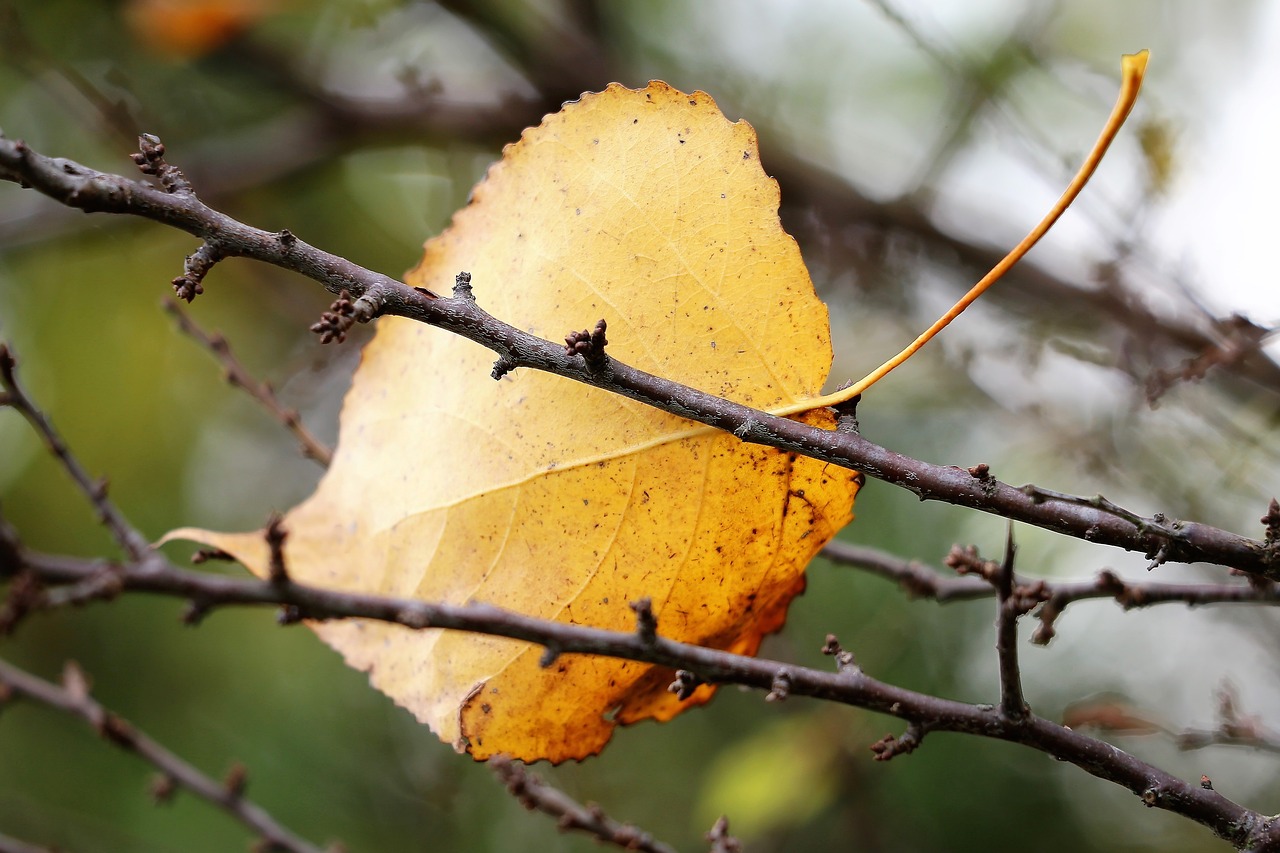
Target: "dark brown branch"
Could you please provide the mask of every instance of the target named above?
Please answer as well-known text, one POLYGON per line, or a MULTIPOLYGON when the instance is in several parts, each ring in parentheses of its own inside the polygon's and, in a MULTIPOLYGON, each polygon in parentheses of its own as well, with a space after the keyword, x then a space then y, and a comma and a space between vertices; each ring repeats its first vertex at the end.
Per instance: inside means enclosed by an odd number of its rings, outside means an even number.
POLYGON ((179 329, 210 352, 223 367, 224 377, 229 384, 242 390, 257 402, 292 434, 301 446, 304 455, 326 468, 330 464, 333 451, 305 427, 296 409, 286 407, 279 401, 271 384, 267 382, 258 382, 235 356, 224 336, 217 333, 206 333, 174 300, 165 300, 164 309, 173 316, 179 329))
POLYGON ((505 369, 534 368, 609 390, 688 419, 733 433, 744 440, 802 454, 861 472, 907 489, 922 498, 962 505, 1094 542, 1139 551, 1158 561, 1216 563, 1275 579, 1280 573, 1262 543, 1208 525, 1146 517, 1088 498, 1079 498, 1032 487, 1015 487, 988 476, 980 482, 969 470, 935 465, 897 454, 852 433, 823 430, 764 413, 643 372, 610 358, 607 370, 594 371, 580 359, 566 355, 563 347, 523 332, 492 317, 467 298, 441 298, 312 247, 291 234, 274 234, 247 226, 203 205, 194 195, 166 192, 119 176, 103 174, 71 162, 44 157, 20 142, 0 138, 0 178, 22 182, 61 202, 82 209, 144 216, 216 242, 226 256, 243 256, 280 266, 314 279, 334 293, 350 292, 356 319, 365 321, 381 314, 403 316, 446 329, 494 350, 505 369))
MULTIPOLYGON (((658 636, 650 640, 637 632, 618 632, 536 619, 483 604, 453 605, 329 590, 289 581, 281 583, 204 574, 167 565, 144 570, 128 565, 116 565, 121 592, 145 592, 187 599, 203 612, 233 605, 286 606, 300 618, 318 620, 349 618, 377 619, 415 629, 442 628, 518 639, 553 649, 559 654, 592 654, 645 662, 687 672, 706 683, 745 685, 765 692, 776 690, 779 672, 787 673, 787 695, 810 697, 859 707, 908 721, 908 731, 918 741, 925 733, 939 731, 962 733, 1019 743, 1081 767, 1091 774, 1129 789, 1148 805, 1169 810, 1200 823, 1237 846, 1280 844, 1280 826, 1213 791, 1188 783, 1113 746, 1032 714, 1014 723, 990 705, 973 705, 926 695, 874 680, 853 664, 840 666, 834 673, 675 642, 658 636)), ((45 587, 79 583, 103 571, 101 562, 32 552, 15 543, 19 570, 33 573, 45 587)))
MULTIPOLYGON (((1169 603, 1196 606, 1211 604, 1280 604, 1280 589, 1275 582, 1264 580, 1254 583, 1190 583, 1186 584, 1124 581, 1110 570, 1103 570, 1091 581, 1057 582, 1014 575, 1014 596, 1024 613, 1040 605, 1034 616, 1040 621, 1031 641, 1043 646, 1054 638, 1056 620, 1069 605, 1078 601, 1110 598, 1128 610, 1169 603)), ((911 596, 946 603, 988 598, 997 594, 991 584, 983 579, 992 573, 999 564, 983 560, 972 547, 954 546, 946 561, 948 566, 964 574, 979 577, 949 577, 914 560, 906 560, 879 550, 834 540, 823 549, 822 555, 835 563, 865 570, 895 583, 911 596)))
POLYGON ((993 580, 997 595, 996 641, 1000 687, 1000 707, 1002 715, 1009 721, 1016 723, 1026 719, 1030 710, 1026 703, 1022 688, 1017 646, 1017 626, 1019 618, 1026 612, 1015 595, 1014 582, 1014 565, 1016 549, 1013 539, 1012 525, 1010 523, 1007 536, 1005 556, 993 580))
POLYGON ((106 480, 94 480, 71 451, 53 425, 48 416, 31 401, 17 381, 16 372, 17 359, 7 344, 0 342, 0 402, 0 406, 7 406, 16 410, 27 420, 96 511, 100 519, 132 562, 144 563, 153 552, 146 538, 131 525, 108 497, 108 486, 106 480))
POLYGON ((543 780, 506 756, 497 756, 488 761, 491 769, 512 795, 527 809, 540 811, 555 818, 561 831, 581 831, 594 836, 597 841, 626 849, 648 853, 675 853, 674 848, 653 838, 650 834, 628 824, 622 824, 610 818, 595 804, 583 805, 543 780))
POLYGON ((62 687, 40 679, 0 659, 0 682, 12 696, 23 697, 79 717, 88 723, 109 743, 137 755, 154 766, 168 782, 188 791, 225 811, 261 838, 261 849, 294 853, 321 853, 321 849, 301 839, 275 821, 264 809, 243 797, 242 786, 219 784, 92 699, 89 694, 87 679, 74 664, 68 664, 62 687))

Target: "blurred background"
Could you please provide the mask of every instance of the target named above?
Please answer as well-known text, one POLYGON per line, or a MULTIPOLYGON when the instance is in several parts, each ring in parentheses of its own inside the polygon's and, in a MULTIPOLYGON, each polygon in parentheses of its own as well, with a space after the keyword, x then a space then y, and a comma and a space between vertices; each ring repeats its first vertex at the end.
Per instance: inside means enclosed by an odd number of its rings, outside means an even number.
MULTIPOLYGON (((1096 135, 1117 91, 1121 53, 1153 51, 1144 96, 1093 184, 1039 249, 958 323, 865 398, 859 416, 869 439, 942 465, 989 463, 997 476, 1262 536, 1259 520, 1280 479, 1280 375, 1266 332, 1280 315, 1272 245, 1280 173, 1280 4, 1126 2, 697 2, 288 0, 0 1, 0 129, 45 153, 128 175, 138 132, 158 133, 206 202, 263 229, 287 228, 311 243, 393 276, 410 267, 508 141, 580 92, 656 79, 712 94, 726 114, 759 130, 764 168, 781 182, 783 223, 797 239, 832 318, 836 383, 861 377, 939 315, 1048 209, 1096 135)), ((96 697, 216 778, 236 760, 248 766, 249 794, 302 836, 359 850, 572 851, 597 848, 520 807, 483 767, 451 752, 304 629, 279 629, 269 611, 218 611, 196 629, 180 625, 181 602, 135 597, 30 619, 0 644, 4 658, 51 679, 73 658, 92 676, 96 697)), ((725 689, 707 709, 618 732, 602 757, 536 772, 681 849, 705 848, 702 836, 722 812, 750 851, 1210 850, 1224 847, 1208 831, 1032 750, 943 733, 887 765, 873 762, 867 746, 902 725, 859 710, 725 689)), ((153 538, 178 525, 247 530, 308 494, 321 472, 159 308, 195 239, 149 222, 83 214, 0 183, 0 336, 16 349, 24 383, 136 525, 153 538)), ((1219 693, 1232 689, 1242 709, 1280 727, 1279 626, 1274 608, 1160 608, 1126 613, 1108 602, 1072 605, 1051 645, 1022 651, 1028 702, 1045 717, 1088 699, 1127 703, 1170 731, 1215 727, 1219 693)), ((51 709, 18 702, 0 714, 0 832, 70 851, 243 850, 245 829, 185 794, 157 808, 145 793, 152 770, 51 709)), ((832 631, 875 678, 973 703, 997 700, 992 603, 917 603, 883 580, 820 560, 767 656, 827 668, 817 649, 832 631)), ((190 315, 227 336, 239 357, 328 441, 366 329, 346 344, 321 348, 307 329, 332 298, 308 280, 235 259, 214 269, 190 315)), ((85 555, 116 553, 86 505, 16 413, 0 411, 0 503, 31 548, 85 555)), ((936 566, 954 542, 1000 556, 1002 520, 929 503, 873 480, 843 538, 936 566)), ((1114 736, 1118 745, 1188 780, 1209 774, 1219 791, 1266 814, 1280 810, 1277 757, 1228 746, 1181 753, 1169 735, 1114 736)), ((1221 568, 1165 565, 1149 576, 1143 558, 1019 527, 1020 569, 1031 576, 1089 579, 1104 566, 1133 579, 1224 579, 1221 568)))

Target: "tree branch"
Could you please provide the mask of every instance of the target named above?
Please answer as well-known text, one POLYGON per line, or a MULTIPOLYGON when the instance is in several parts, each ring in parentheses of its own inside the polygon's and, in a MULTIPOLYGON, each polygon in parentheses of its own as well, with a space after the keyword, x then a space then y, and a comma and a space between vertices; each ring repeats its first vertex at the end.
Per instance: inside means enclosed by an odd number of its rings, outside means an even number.
POLYGON ((650 834, 628 824, 621 824, 607 816, 600 807, 593 804, 582 805, 563 792, 547 784, 535 774, 528 773, 523 766, 504 756, 497 756, 488 761, 491 769, 512 795, 527 809, 541 811, 556 818, 558 827, 563 831, 577 830, 590 834, 599 842, 643 853, 675 853, 674 848, 653 838, 650 834))
POLYGON ((9 696, 23 697, 82 718, 108 742, 147 761, 161 772, 161 780, 154 790, 158 800, 171 796, 174 785, 180 787, 225 811, 260 837, 262 850, 295 853, 321 853, 321 849, 301 839, 275 821, 266 811, 243 796, 244 768, 234 767, 225 783, 216 782, 91 698, 87 679, 75 664, 68 663, 61 687, 38 678, 0 659, 0 686, 5 687, 9 696))
MULTIPOLYGON (((1022 744, 1076 765, 1093 775, 1127 788, 1152 807, 1165 809, 1199 822, 1236 846, 1280 844, 1280 826, 1214 791, 1192 785, 1113 746, 1032 714, 1014 723, 991 705, 973 705, 926 695, 874 680, 842 655, 837 655, 837 672, 828 672, 671 641, 641 632, 619 632, 541 620, 482 604, 452 605, 358 593, 344 593, 289 581, 273 582, 205 574, 168 565, 144 570, 127 563, 108 566, 119 582, 115 592, 143 592, 187 599, 192 604, 186 613, 204 614, 217 608, 238 605, 286 606, 286 622, 348 618, 374 619, 414 629, 442 628, 518 639, 555 650, 556 654, 591 654, 638 661, 684 671, 707 683, 744 685, 773 694, 784 672, 788 696, 806 696, 862 708, 906 720, 917 743, 929 731, 957 732, 1022 744)), ((49 604, 44 587, 84 583, 105 570, 101 561, 31 552, 0 529, 10 541, 0 541, 0 554, 12 554, 12 564, 0 564, 0 574, 31 577, 41 588, 28 595, 27 611, 41 610, 49 604)))
POLYGON ((297 410, 285 407, 278 399, 270 383, 257 381, 234 355, 225 337, 217 333, 211 334, 202 329, 174 300, 165 300, 164 308, 174 318, 179 330, 208 350, 223 367, 224 377, 230 385, 241 389, 285 427, 297 440, 305 456, 325 468, 331 463, 333 451, 316 437, 302 422, 297 410))
POLYGON ((100 519, 132 562, 144 563, 153 553, 148 540, 132 526, 107 496, 108 486, 106 479, 94 480, 70 450, 45 413, 32 402, 18 383, 16 375, 16 360, 8 345, 0 341, 0 405, 15 409, 27 420, 96 511, 100 519))
MULTIPOLYGON (((1091 581, 1057 582, 1014 575, 1013 596, 1024 613, 1040 605, 1034 616, 1040 621, 1032 637, 1033 644, 1046 645, 1054 638, 1056 621, 1070 604, 1083 600, 1112 599, 1127 611, 1168 603, 1182 604, 1191 607, 1209 604, 1280 604, 1280 587, 1274 582, 1249 577, 1250 583, 1170 583, 1125 581, 1108 569, 1103 569, 1091 581)), ((953 546, 945 561, 946 565, 961 574, 976 577, 949 577, 914 560, 907 560, 876 549, 836 540, 826 545, 820 554, 834 563, 861 569, 895 583, 912 597, 931 599, 941 604, 987 598, 997 594, 988 579, 998 570, 999 563, 983 560, 974 547, 953 546)))
POLYGON ((289 232, 271 233, 247 226, 202 204, 192 192, 169 192, 118 176, 97 172, 73 162, 44 157, 21 142, 0 137, 0 178, 20 182, 66 204, 80 209, 142 216, 189 232, 215 247, 221 256, 251 258, 292 270, 319 282, 334 294, 350 293, 352 318, 362 323, 381 315, 403 316, 451 331, 494 350, 505 369, 534 368, 612 391, 679 416, 736 434, 743 440, 801 454, 860 471, 913 492, 923 500, 938 500, 987 512, 1090 541, 1143 552, 1156 561, 1217 563, 1273 579, 1280 578, 1275 552, 1257 541, 1206 525, 1138 515, 1097 498, 1069 496, 1032 486, 1015 487, 995 479, 984 467, 981 477, 969 470, 933 465, 892 452, 850 432, 822 430, 759 411, 643 372, 610 358, 607 369, 595 369, 557 344, 532 336, 492 317, 471 298, 446 298, 402 283, 306 244, 289 232))
POLYGON ((1015 594, 1014 585, 1014 565, 1016 549, 1013 539, 1012 523, 1008 527, 1005 555, 998 571, 992 581, 997 594, 996 646, 1000 684, 1000 707, 1002 715, 1012 723, 1018 723, 1026 719, 1030 710, 1026 702, 1022 688, 1017 646, 1017 624, 1020 617, 1025 611, 1015 594))

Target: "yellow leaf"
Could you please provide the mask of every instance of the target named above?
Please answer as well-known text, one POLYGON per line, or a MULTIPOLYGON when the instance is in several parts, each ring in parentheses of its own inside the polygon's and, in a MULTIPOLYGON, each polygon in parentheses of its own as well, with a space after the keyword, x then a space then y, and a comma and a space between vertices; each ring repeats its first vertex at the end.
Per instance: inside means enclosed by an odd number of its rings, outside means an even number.
MULTIPOLYGON (((616 395, 533 370, 520 370, 497 383, 488 378, 494 353, 464 339, 407 319, 382 318, 345 401, 335 462, 312 497, 288 514, 286 556, 291 577, 306 583, 443 602, 485 602, 540 618, 632 631, 631 601, 651 596, 662 636, 751 655, 782 622, 809 560, 850 518, 860 474, 754 445, 616 395)), ((491 314, 547 339, 607 318, 610 354, 642 369, 754 407, 780 410, 818 396, 831 362, 827 311, 816 297, 795 243, 777 221, 778 188, 760 167, 755 133, 745 122, 729 123, 706 93, 685 94, 656 81, 638 92, 615 85, 570 104, 509 147, 447 231, 431 241, 408 283, 444 290, 459 270, 470 270, 478 300, 491 314)), ((683 703, 666 690, 673 673, 643 664, 569 655, 541 669, 539 647, 512 640, 360 622, 313 625, 353 666, 369 671, 373 683, 426 722, 441 737, 481 759, 502 751, 527 760, 581 758, 601 750, 617 723, 668 718, 712 695, 707 686, 683 703)), ((269 555, 260 535, 183 530, 172 533, 228 550, 259 575, 266 575, 269 555)), ((833 414, 824 408, 799 416, 808 423, 833 429, 833 414)))

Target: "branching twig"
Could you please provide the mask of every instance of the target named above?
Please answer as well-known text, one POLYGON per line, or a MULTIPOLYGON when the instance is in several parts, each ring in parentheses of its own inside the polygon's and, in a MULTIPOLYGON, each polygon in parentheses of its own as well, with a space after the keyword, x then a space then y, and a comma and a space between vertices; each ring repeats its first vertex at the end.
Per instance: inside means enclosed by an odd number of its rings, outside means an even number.
POLYGON ((174 301, 167 299, 164 303, 165 310, 173 316, 180 330, 207 349, 223 367, 225 380, 231 385, 244 391, 272 415, 297 439, 305 456, 326 467, 330 464, 333 451, 305 427, 296 409, 285 407, 276 396, 271 383, 257 381, 234 355, 224 336, 218 333, 208 334, 174 301))
MULTIPOLYGON (((441 628, 508 637, 555 649, 560 654, 592 654, 645 662, 691 673, 693 678, 710 683, 743 685, 764 691, 776 690, 778 673, 786 671, 788 696, 806 696, 864 708, 908 721, 908 732, 950 731, 1009 741, 1037 749, 1141 795, 1147 804, 1181 814, 1204 825, 1234 845, 1280 843, 1280 826, 1213 791, 1190 784, 1110 745, 1034 715, 1013 723, 990 705, 972 705, 922 694, 877 681, 850 664, 829 672, 674 642, 659 636, 651 640, 635 631, 619 632, 541 620, 482 604, 452 605, 329 590, 291 581, 282 583, 205 574, 170 566, 145 571, 126 564, 114 567, 123 592, 146 592, 188 599, 203 612, 234 605, 287 606, 301 618, 316 620, 347 618, 377 619, 415 629, 441 628)), ((45 585, 77 584, 102 570, 100 562, 33 552, 17 546, 20 570, 32 573, 45 585)))
POLYGON ((170 788, 175 785, 190 792, 225 811, 260 837, 262 850, 296 853, 321 853, 321 849, 301 839, 275 821, 266 811, 243 796, 242 784, 219 784, 96 702, 89 695, 87 679, 74 664, 68 664, 62 687, 40 679, 0 659, 0 682, 12 696, 23 697, 82 718, 110 743, 137 755, 154 766, 170 788))
POLYGON ((520 367, 538 369, 603 388, 703 424, 733 433, 746 441, 791 451, 862 472, 909 490, 920 497, 968 507, 1092 541, 1146 553, 1158 561, 1211 562, 1276 579, 1280 569, 1270 564, 1262 543, 1203 524, 1184 522, 1171 525, 1115 507, 1031 487, 1016 488, 987 475, 980 483, 968 470, 928 464, 882 448, 853 433, 822 430, 753 409, 646 373, 610 358, 608 371, 595 371, 581 359, 566 355, 564 347, 527 334, 485 313, 474 300, 438 297, 314 248, 291 234, 271 233, 249 227, 205 206, 192 194, 166 192, 119 176, 100 173, 70 161, 47 158, 20 142, 0 138, 0 178, 24 183, 65 204, 82 209, 144 216, 217 242, 225 256, 244 256, 287 268, 318 281, 333 293, 351 293, 354 320, 366 321, 380 315, 400 315, 446 329, 495 350, 508 370, 520 367))
POLYGON ((491 769, 508 790, 522 805, 531 810, 537 810, 556 818, 558 827, 563 831, 581 831, 594 836, 597 841, 626 849, 648 853, 675 853, 674 848, 652 838, 650 834, 628 824, 621 824, 607 816, 600 807, 593 804, 584 805, 525 770, 524 766, 505 756, 497 756, 489 760, 491 769))
MULTIPOLYGON (((1272 580, 1255 583, 1190 583, 1186 584, 1124 581, 1110 570, 1103 570, 1091 581, 1058 582, 1014 576, 1014 596, 1025 613, 1038 605, 1035 615, 1039 622, 1031 641, 1043 646, 1054 638, 1056 620, 1072 602, 1092 599, 1112 599, 1127 610, 1169 603, 1197 606, 1209 604, 1280 604, 1280 588, 1272 580)), ((997 593, 989 582, 978 577, 949 577, 916 561, 903 559, 876 549, 834 540, 823 549, 823 556, 835 563, 859 568, 894 582, 913 597, 931 599, 943 604, 992 597, 997 593)), ((955 546, 947 558, 947 565, 965 574, 974 574, 984 577, 999 565, 982 559, 975 549, 955 546)))

